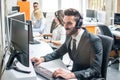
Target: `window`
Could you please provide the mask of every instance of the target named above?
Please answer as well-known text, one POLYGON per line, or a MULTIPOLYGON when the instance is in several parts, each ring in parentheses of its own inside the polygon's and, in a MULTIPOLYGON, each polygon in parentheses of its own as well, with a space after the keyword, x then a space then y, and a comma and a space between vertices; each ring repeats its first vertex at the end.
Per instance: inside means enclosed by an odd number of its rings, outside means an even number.
POLYGON ((96 10, 105 10, 105 0, 88 0, 88 4, 89 2, 88 7, 88 8, 96 10))
POLYGON ((62 4, 61 7, 62 9, 73 8, 77 9, 78 11, 80 8, 80 0, 74 0, 76 1, 72 0, 60 0, 62 1, 61 4, 62 4))
POLYGON ((53 12, 58 10, 58 0, 42 0, 42 10, 45 12, 53 12), (54 3, 54 4, 53 5, 53 3, 54 3))

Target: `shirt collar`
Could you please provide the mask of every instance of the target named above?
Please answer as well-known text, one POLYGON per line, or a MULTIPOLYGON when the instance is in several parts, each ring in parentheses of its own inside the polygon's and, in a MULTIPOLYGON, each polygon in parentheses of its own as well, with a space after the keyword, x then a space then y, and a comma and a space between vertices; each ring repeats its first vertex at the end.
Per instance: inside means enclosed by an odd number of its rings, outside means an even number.
POLYGON ((72 39, 74 39, 79 40, 84 32, 84 31, 81 27, 80 31, 76 37, 73 37, 72 35, 72 39))

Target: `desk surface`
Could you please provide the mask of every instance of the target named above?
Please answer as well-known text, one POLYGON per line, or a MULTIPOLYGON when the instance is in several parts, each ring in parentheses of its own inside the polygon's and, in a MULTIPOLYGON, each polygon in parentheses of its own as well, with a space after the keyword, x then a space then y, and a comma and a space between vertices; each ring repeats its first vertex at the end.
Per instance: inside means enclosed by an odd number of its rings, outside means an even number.
POLYGON ((114 26, 111 25, 109 26, 108 26, 114 36, 119 37, 120 37, 120 31, 117 31, 116 28, 120 28, 119 26, 112 25, 114 26))
MULTIPOLYGON (((31 60, 30 63, 30 68, 27 70, 31 70, 31 73, 29 74, 21 73, 14 70, 6 70, 3 75, 1 80, 44 80, 42 77, 37 75, 37 77, 35 73, 35 72, 31 63, 31 60)), ((29 48, 30 52, 30 58, 34 57, 38 57, 43 56, 53 51, 51 47, 46 43, 45 42, 41 42, 41 44, 38 44, 30 45, 30 50, 29 48)), ((63 68, 67 70, 67 68, 64 64, 60 59, 56 59, 58 60, 48 61, 50 62, 45 62, 39 65, 42 66, 52 71, 52 72, 57 69, 59 68, 63 68)), ((23 67, 22 67, 25 71, 27 68, 23 67)), ((18 63, 18 67, 23 65, 19 64, 18 63)))
POLYGON ((53 49, 49 46, 50 45, 44 42, 39 43, 41 44, 34 44, 32 45, 31 43, 29 48, 31 48, 29 50, 30 54, 30 58, 34 57, 38 57, 39 58, 41 56, 43 56, 49 53, 53 52, 53 49))
POLYGON ((92 25, 97 26, 99 24, 104 24, 102 22, 98 22, 90 21, 92 22, 84 21, 83 22, 83 26, 92 26, 90 25, 94 26, 92 25))
POLYGON ((120 37, 120 31, 112 31, 112 34, 116 36, 116 37, 120 37))

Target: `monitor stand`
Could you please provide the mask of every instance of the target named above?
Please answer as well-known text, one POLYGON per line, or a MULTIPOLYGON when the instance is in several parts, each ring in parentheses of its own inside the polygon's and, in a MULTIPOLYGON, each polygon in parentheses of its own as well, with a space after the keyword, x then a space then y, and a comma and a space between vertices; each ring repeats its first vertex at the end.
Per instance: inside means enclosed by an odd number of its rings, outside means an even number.
POLYGON ((29 70, 23 70, 16 66, 18 65, 15 65, 19 62, 17 60, 13 62, 13 64, 8 68, 7 66, 6 70, 8 70, 12 69, 22 73, 27 73, 28 74, 32 72, 29 70))
MULTIPOLYGON (((13 69, 7 70, 5 70, 3 75, 2 76, 1 80, 37 80, 37 76, 35 72, 31 62, 30 61, 30 65, 28 72, 29 70, 32 72, 28 74, 19 72, 13 69)), ((21 68, 19 69, 26 70, 29 68, 27 68, 18 62, 19 63, 15 64, 21 68)))
POLYGON ((40 42, 36 40, 32 40, 34 41, 29 41, 29 44, 40 44, 40 42))

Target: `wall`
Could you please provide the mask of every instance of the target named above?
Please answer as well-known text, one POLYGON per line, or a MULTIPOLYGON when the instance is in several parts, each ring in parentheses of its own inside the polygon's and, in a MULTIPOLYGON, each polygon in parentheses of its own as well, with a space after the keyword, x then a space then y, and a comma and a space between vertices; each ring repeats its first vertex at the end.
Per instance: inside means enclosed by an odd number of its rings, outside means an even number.
MULTIPOLYGON (((5 44, 5 27, 4 29, 5 25, 5 9, 6 11, 5 6, 5 1, 7 0, 0 0, 0 73, 1 71, 1 64, 2 58, 4 54, 5 44)), ((1 78, 1 77, 0 76, 0 78, 1 78)))
POLYGON ((120 14, 120 0, 117 0, 117 12, 119 12, 120 14))
POLYGON ((117 0, 106 0, 105 4, 106 8, 105 6, 106 14, 106 23, 107 25, 111 25, 113 21, 114 17, 113 19, 114 14, 116 11, 116 5, 117 7, 116 3, 117 5, 117 0), (109 3, 108 4, 108 2, 109 2, 109 3))
POLYGON ((12 6, 16 6, 17 4, 17 0, 14 0, 10 1, 12 0, 7 0, 6 4, 7 2, 7 13, 10 13, 12 9, 12 6))

